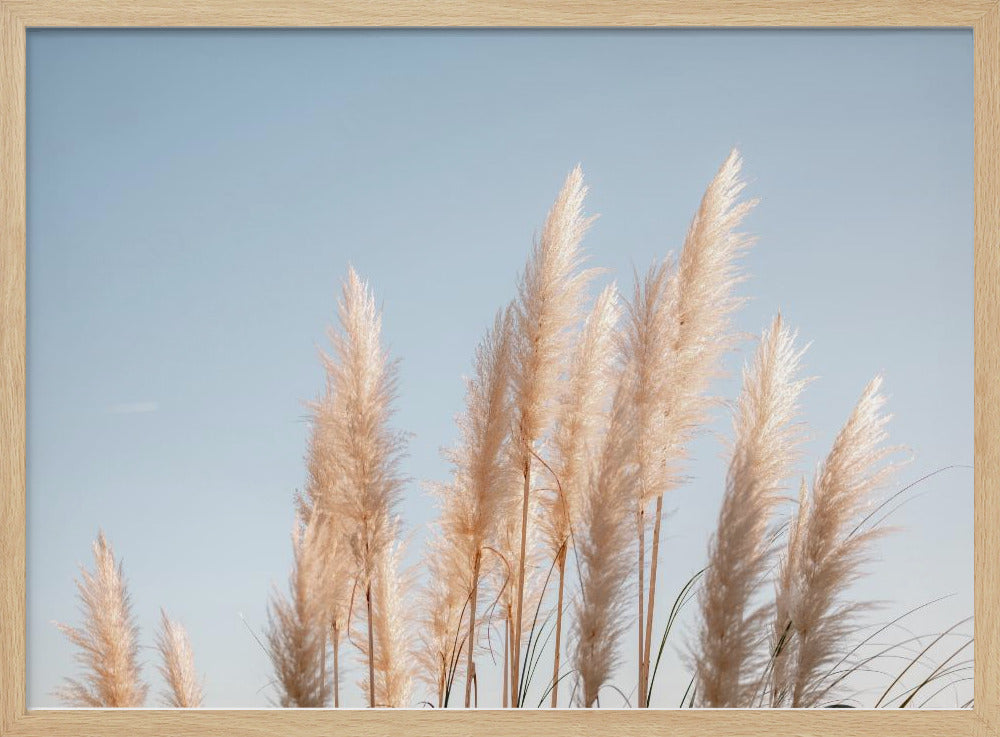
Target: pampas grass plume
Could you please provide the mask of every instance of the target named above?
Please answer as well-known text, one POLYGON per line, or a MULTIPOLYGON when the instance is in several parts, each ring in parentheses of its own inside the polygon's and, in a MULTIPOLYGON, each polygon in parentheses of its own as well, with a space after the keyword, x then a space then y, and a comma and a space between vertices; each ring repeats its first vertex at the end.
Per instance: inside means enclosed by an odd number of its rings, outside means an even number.
POLYGON ((731 316, 742 301, 732 293, 741 278, 736 262, 752 241, 736 230, 755 202, 738 200, 745 186, 740 177, 741 159, 735 149, 723 164, 703 196, 676 263, 669 259, 650 268, 642 284, 637 284, 627 323, 625 346, 627 360, 634 374, 632 400, 635 406, 635 449, 639 470, 638 486, 639 666, 639 707, 645 706, 649 667, 663 502, 662 495, 678 483, 688 441, 705 418, 710 399, 705 394, 711 380, 719 374, 719 358, 732 345, 731 316), (645 544, 645 515, 647 502, 656 499, 652 544, 649 553, 649 589, 647 598, 644 581, 647 555, 645 544))
POLYGON ((775 642, 788 641, 775 660, 772 704, 808 707, 819 705, 828 694, 825 673, 843 652, 844 642, 853 629, 852 620, 860 605, 842 602, 843 592, 860 574, 872 541, 884 531, 878 528, 855 532, 854 528, 872 502, 872 494, 887 480, 894 468, 885 459, 896 450, 886 445, 889 416, 882 411, 886 400, 881 393, 881 376, 871 380, 817 472, 808 501, 801 506, 789 537, 789 546, 781 575, 776 599, 775 642))
POLYGON ((779 315, 762 335, 754 361, 743 369, 743 388, 733 417, 734 439, 723 501, 716 531, 709 544, 709 561, 700 595, 700 627, 694 658, 697 676, 696 692, 700 703, 708 708, 749 706, 757 683, 753 680, 761 658, 762 632, 766 631, 768 609, 755 604, 753 598, 762 586, 773 553, 767 527, 796 459, 801 434, 795 420, 798 410, 798 398, 806 382, 796 377, 802 352, 794 347, 795 334, 784 327, 779 315))
POLYGON ((165 701, 168 706, 176 708, 197 708, 201 706, 203 698, 202 687, 195 670, 193 653, 187 633, 181 624, 170 619, 161 608, 161 627, 156 639, 156 645, 161 657, 160 672, 169 689, 165 701))
POLYGON ((266 639, 279 695, 279 705, 285 708, 319 708, 326 705, 329 695, 323 666, 325 657, 327 612, 326 600, 323 593, 328 571, 323 538, 326 531, 318 515, 313 515, 307 523, 297 518, 292 534, 293 550, 293 565, 289 580, 289 592, 287 598, 276 591, 273 595, 269 607, 269 621, 266 639))
POLYGON ((610 420, 597 461, 589 475, 582 498, 577 546, 581 577, 580 589, 574 605, 575 616, 572 633, 575 644, 572 661, 580 681, 579 697, 581 706, 594 706, 604 685, 608 683, 620 659, 621 637, 627 627, 626 599, 635 552, 635 471, 632 456, 631 406, 626 400, 628 387, 620 385, 612 405, 610 420))
POLYGON ((90 572, 81 566, 81 577, 76 583, 84 619, 83 625, 79 628, 61 624, 56 625, 79 650, 76 657, 85 672, 81 680, 67 679, 65 684, 55 694, 68 705, 80 707, 138 707, 144 704, 148 687, 141 679, 138 658, 138 628, 134 619, 121 564, 116 563, 114 552, 101 531, 98 537, 93 544, 94 570, 90 572))
POLYGON ((364 598, 366 610, 364 618, 369 628, 364 649, 368 662, 369 706, 376 706, 376 679, 393 679, 392 674, 375 675, 375 661, 392 664, 391 654, 379 655, 375 641, 393 643, 395 634, 372 629, 389 622, 386 606, 372 601, 379 591, 387 590, 377 575, 390 569, 398 526, 395 511, 404 484, 397 469, 405 446, 405 436, 389 427, 396 386, 396 365, 381 346, 381 320, 372 291, 351 267, 344 282, 338 308, 340 331, 329 331, 334 353, 325 357, 329 390, 334 402, 333 415, 337 421, 330 433, 329 450, 334 475, 340 487, 336 508, 354 561, 353 575, 364 598), (375 616, 372 609, 382 606, 382 615, 375 616))
POLYGON ((514 441, 512 449, 513 465, 524 479, 520 505, 512 505, 512 514, 520 513, 520 522, 508 520, 507 529, 519 527, 520 541, 517 556, 509 562, 517 577, 514 619, 516 628, 511 655, 511 682, 516 704, 518 696, 521 642, 523 638, 524 606, 527 545, 531 515, 531 468, 537 442, 546 431, 553 415, 559 375, 565 368, 572 328, 580 319, 587 285, 594 275, 594 271, 582 269, 581 241, 594 218, 583 216, 583 204, 586 193, 581 167, 577 166, 571 171, 547 217, 540 239, 536 242, 519 285, 516 313, 515 345, 512 383, 514 416, 513 421, 514 441))
POLYGON ((402 549, 399 544, 395 544, 380 555, 373 580, 372 601, 369 617, 371 630, 374 634, 374 653, 369 653, 366 641, 361 640, 361 653, 366 663, 373 663, 374 667, 366 673, 361 682, 362 691, 375 693, 375 706, 393 708, 409 706, 413 686, 412 653, 407 617, 403 607, 404 597, 411 587, 405 577, 400 575, 399 562, 402 549), (368 679, 373 671, 376 679, 372 686, 368 679))

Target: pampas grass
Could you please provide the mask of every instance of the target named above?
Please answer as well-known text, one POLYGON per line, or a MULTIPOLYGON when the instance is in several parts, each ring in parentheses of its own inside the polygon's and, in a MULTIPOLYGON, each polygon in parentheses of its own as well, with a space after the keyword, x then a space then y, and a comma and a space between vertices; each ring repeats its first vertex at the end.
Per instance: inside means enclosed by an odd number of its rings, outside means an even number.
POLYGON ((367 631, 373 635, 366 643, 362 640, 360 649, 363 660, 371 666, 361 684, 362 690, 374 695, 373 706, 396 708, 409 706, 413 683, 412 656, 408 625, 403 608, 403 600, 409 587, 399 574, 399 559, 401 551, 399 544, 394 544, 380 556, 372 579, 373 585, 367 610, 367 631), (375 678, 374 684, 368 680, 373 674, 375 678))
POLYGON ((626 400, 630 387, 623 383, 618 389, 611 410, 609 424, 596 465, 588 475, 581 502, 577 549, 581 572, 580 590, 576 601, 573 634, 575 641, 573 664, 579 679, 580 706, 595 706, 601 689, 609 680, 620 658, 620 639, 627 626, 625 595, 628 589, 635 545, 634 525, 636 500, 634 495, 635 467, 631 460, 633 456, 632 407, 626 400))
MULTIPOLYGON (((416 678, 424 683, 435 696, 435 705, 439 708, 448 706, 453 685, 461 670, 462 656, 468 642, 467 617, 470 597, 467 591, 471 576, 467 557, 462 554, 462 548, 454 544, 442 534, 440 522, 426 547, 425 558, 427 580, 421 589, 419 604, 419 645, 415 655, 417 667, 416 678)), ((442 497, 447 498, 448 492, 443 492, 442 497)))
MULTIPOLYGON (((824 706, 848 677, 911 640, 863 657, 879 629, 852 649, 846 643, 858 634, 848 592, 881 531, 879 515, 902 491, 870 510, 872 493, 888 478, 886 422, 879 378, 868 386, 809 487, 803 479, 797 516, 788 525, 776 514, 787 481, 798 475, 800 360, 795 334, 775 317, 743 370, 741 395, 734 404, 725 488, 705 567, 689 579, 675 598, 651 664, 664 495, 682 484, 688 444, 710 419, 710 389, 725 353, 738 345, 733 325, 742 256, 751 241, 736 230, 754 203, 742 200, 741 158, 734 150, 708 186, 680 251, 638 276, 631 302, 622 310, 614 283, 599 292, 587 312, 593 269, 584 269, 580 244, 593 219, 582 214, 586 191, 579 166, 568 175, 520 277, 515 300, 497 314, 475 352, 455 445, 444 452, 452 477, 432 486, 439 508, 424 545, 422 582, 401 567, 400 464, 407 438, 391 427, 398 368, 382 345, 381 318, 373 292, 352 268, 343 281, 321 395, 311 404, 305 485, 294 501, 293 563, 286 588, 269 599, 265 645, 281 707, 341 706, 340 646, 361 658, 356 681, 369 707, 412 707, 417 680, 428 694, 422 705, 479 707, 480 668, 499 667, 501 706, 525 707, 540 665, 552 657, 552 679, 540 684, 538 705, 597 707, 611 691, 646 708, 668 639, 688 601, 699 602, 686 659, 694 669, 682 706, 824 706), (638 636, 636 681, 615 684, 633 615, 638 636), (760 595, 770 582, 775 598, 760 595)), ((147 690, 139 675, 138 639, 121 571, 102 533, 94 545, 95 567, 78 584, 85 622, 80 628, 59 626, 79 650, 85 676, 59 691, 66 703, 88 706, 142 705, 147 690)), ((908 662, 875 705, 934 700, 944 680, 964 677, 966 642, 933 668, 923 661, 947 631, 908 662), (914 689, 903 680, 927 671, 914 689)), ((164 613, 156 642, 170 706, 200 707, 202 695, 185 631, 164 613)))
POLYGON ((735 437, 717 529, 709 545, 709 561, 700 595, 700 626, 695 653, 696 691, 700 704, 709 707, 734 707, 750 705, 757 684, 753 676, 760 666, 758 649, 766 628, 768 609, 752 603, 768 571, 772 549, 767 527, 796 459, 800 434, 794 422, 804 381, 796 377, 802 352, 794 347, 795 334, 783 326, 779 315, 762 337, 753 363, 743 369, 743 386, 733 421, 735 437))
POLYGON ((271 599, 266 640, 279 696, 278 703, 285 708, 319 708, 327 705, 329 692, 324 666, 326 645, 325 634, 327 611, 323 590, 328 578, 328 559, 325 553, 325 536, 327 531, 318 515, 313 515, 307 522, 297 519, 292 533, 293 551, 293 567, 289 579, 289 593, 287 598, 276 591, 271 599))
POLYGON ((161 628, 157 634, 156 645, 161 657, 160 672, 169 689, 164 700, 167 705, 174 708, 197 708, 201 706, 203 698, 202 687, 195 670, 193 653, 186 630, 181 624, 170 619, 161 608, 161 628))
POLYGON ((363 593, 368 642, 362 648, 368 669, 369 706, 376 706, 376 686, 380 678, 384 685, 382 699, 395 701, 402 689, 397 671, 376 673, 376 666, 399 668, 394 653, 380 653, 375 646, 397 647, 391 603, 377 601, 387 590, 396 597, 394 558, 398 523, 393 512, 403 485, 397 469, 405 438, 388 427, 395 388, 395 366, 380 346, 381 321, 371 292, 353 269, 349 270, 338 306, 340 329, 329 333, 334 353, 322 356, 326 372, 326 391, 321 400, 311 405, 313 420, 307 456, 308 478, 305 495, 299 499, 290 600, 274 597, 268 639, 283 706, 320 707, 327 703, 326 631, 330 629, 333 645, 334 703, 339 706, 339 649, 341 633, 346 631, 355 590, 363 593), (379 575, 394 575, 391 582, 381 581, 379 575))
MULTIPOLYGON (((497 314, 492 327, 476 351, 473 377, 467 384, 465 413, 459 420, 461 439, 458 447, 448 454, 454 469, 454 479, 441 496, 440 534, 449 544, 435 548, 436 566, 449 568, 452 591, 442 591, 437 600, 443 614, 457 608, 466 613, 465 635, 460 639, 466 643, 465 708, 471 707, 475 669, 476 627, 479 614, 479 594, 487 548, 496 536, 497 526, 509 502, 509 473, 505 467, 510 427, 509 387, 511 374, 513 311, 509 308, 497 314)), ((449 616, 440 616, 439 621, 446 621, 449 616)))
POLYGON ((535 614, 544 591, 543 553, 540 544, 540 527, 537 523, 540 506, 539 495, 529 495, 526 518, 535 524, 522 525, 522 491, 523 477, 507 472, 504 476, 508 497, 505 514, 501 516, 491 548, 498 553, 498 564, 491 567, 489 575, 493 590, 497 591, 496 616, 504 627, 505 659, 508 665, 503 684, 503 704, 517 707, 523 702, 522 683, 524 679, 523 662, 514 664, 531 633, 536 618, 535 614), (520 572, 517 566, 520 561, 520 572))
MULTIPOLYGON (((335 443, 344 421, 338 413, 338 404, 328 377, 326 393, 319 400, 309 405, 312 412, 312 424, 306 458, 308 475, 304 495, 298 498, 299 517, 318 526, 315 536, 320 547, 314 552, 321 560, 319 564, 324 572, 323 581, 314 589, 314 595, 323 599, 317 603, 323 610, 323 627, 328 628, 332 647, 333 703, 334 707, 340 706, 340 673, 339 658, 341 641, 349 617, 353 580, 348 537, 343 522, 344 488, 341 475, 338 471, 335 443)), ((322 670, 325 678, 326 664, 324 659, 322 670)))
POLYGON ((134 620, 121 564, 116 563, 114 552, 101 531, 93 544, 94 568, 93 573, 81 566, 81 578, 75 582, 84 619, 81 628, 57 623, 59 628, 79 651, 75 657, 85 672, 81 680, 67 679, 63 687, 57 690, 56 696, 69 706, 88 707, 138 707, 144 704, 148 687, 141 679, 138 658, 138 628, 134 620))
POLYGON ((750 244, 750 240, 735 230, 755 203, 738 201, 745 186, 740 178, 741 158, 733 150, 709 186, 687 234, 683 248, 675 264, 669 259, 651 268, 641 285, 637 284, 634 299, 630 307, 625 351, 635 373, 632 402, 635 406, 636 459, 639 465, 638 502, 638 567, 639 707, 646 705, 663 500, 662 495, 677 484, 687 442, 705 419, 709 398, 704 395, 711 379, 719 373, 719 358, 734 343, 730 331, 731 316, 741 302, 732 291, 741 278, 735 262, 750 244), (645 519, 647 504, 654 499, 656 508, 649 562, 649 591, 645 592, 645 519))
POLYGON ((512 386, 514 415, 513 465, 524 480, 520 506, 520 544, 517 556, 510 561, 517 578, 514 617, 515 628, 510 663, 514 705, 519 701, 520 652, 523 635, 525 577, 533 460, 537 450, 536 444, 546 431, 554 413, 553 398, 557 393, 556 383, 565 364, 571 329, 579 320, 587 286, 594 273, 581 268, 580 244, 593 219, 583 216, 583 203, 586 193, 581 170, 578 166, 570 172, 548 216, 540 238, 533 250, 520 283, 516 305, 515 342, 512 386))
POLYGON ((376 678, 394 680, 390 673, 375 674, 376 662, 391 663, 392 659, 375 651, 376 644, 395 642, 392 632, 375 633, 374 628, 387 622, 387 605, 372 600, 379 590, 386 591, 385 582, 378 581, 379 574, 390 570, 397 529, 395 508, 402 491, 403 481, 398 472, 398 464, 405 445, 405 437, 389 427, 395 393, 396 367, 381 346, 381 317, 376 309, 374 295, 352 267, 344 283, 339 308, 340 331, 329 331, 334 353, 324 356, 336 424, 331 428, 328 451, 333 475, 340 487, 336 507, 353 560, 353 574, 365 603, 365 618, 368 628, 365 650, 368 669, 369 706, 376 706, 376 678), (381 607, 383 614, 376 617, 372 607, 381 607))
POLYGON ((880 392, 882 377, 877 377, 869 383, 817 473, 809 496, 803 485, 797 517, 793 522, 777 589, 773 634, 774 654, 771 700, 773 706, 809 707, 819 705, 830 693, 825 677, 830 666, 838 660, 846 636, 853 631, 853 618, 860 605, 842 601, 842 592, 861 575, 861 567, 869 552, 871 543, 883 531, 877 527, 861 531, 856 527, 872 500, 872 493, 887 480, 894 467, 884 462, 894 449, 886 446, 888 416, 882 412, 886 400, 880 392))
POLYGON ((604 417, 608 390, 612 380, 612 364, 616 355, 614 349, 614 331, 620 316, 617 289, 612 283, 598 297, 577 341, 572 357, 558 413, 552 446, 554 456, 551 468, 553 487, 542 496, 541 522, 548 554, 556 564, 558 576, 551 705, 554 709, 558 704, 563 608, 567 557, 572 541, 573 523, 579 516, 583 487, 587 483, 594 443, 604 417))

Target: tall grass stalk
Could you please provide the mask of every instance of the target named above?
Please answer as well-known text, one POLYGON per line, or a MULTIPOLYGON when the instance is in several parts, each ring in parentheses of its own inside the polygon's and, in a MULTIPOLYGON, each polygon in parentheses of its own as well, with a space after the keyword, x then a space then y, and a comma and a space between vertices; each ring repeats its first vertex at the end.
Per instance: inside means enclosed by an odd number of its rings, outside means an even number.
POLYGON ((554 636, 555 640, 551 694, 551 707, 557 707, 562 644, 562 626, 567 557, 572 545, 573 525, 578 518, 582 487, 587 483, 594 443, 605 415, 608 391, 612 380, 612 366, 616 353, 614 349, 614 331, 621 314, 616 287, 612 283, 600 293, 583 327, 574 349, 554 431, 553 443, 554 459, 552 465, 553 487, 542 498, 542 525, 548 551, 557 568, 557 598, 554 636))
POLYGON ((520 504, 519 547, 513 566, 517 580, 514 619, 515 628, 511 652, 511 686, 514 690, 512 703, 519 703, 518 685, 523 626, 525 577, 532 478, 532 465, 537 443, 545 433, 553 416, 552 397, 557 396, 557 382, 565 364, 570 330, 579 320, 587 285, 593 273, 581 269, 580 243, 593 218, 583 217, 582 207, 586 192, 580 167, 576 167, 568 176, 550 212, 521 279, 515 310, 515 340, 512 384, 514 413, 513 422, 514 439, 512 451, 513 465, 523 480, 520 504))
POLYGON ((580 705, 587 707, 594 706, 602 687, 607 684, 620 658, 620 639, 627 627, 625 596, 635 549, 634 521, 636 500, 633 491, 635 480, 631 445, 633 441, 631 404, 628 400, 627 375, 618 388, 612 404, 608 425, 596 463, 588 477, 581 503, 577 548, 581 572, 580 590, 574 606, 573 634, 575 641, 573 665, 580 679, 580 705))
POLYGON ((709 398, 704 394, 712 378, 719 374, 719 359, 733 343, 730 327, 732 314, 743 301, 733 295, 733 289, 741 279, 736 262, 752 241, 735 230, 755 203, 738 200, 745 186, 740 178, 741 158, 733 150, 709 186, 691 224, 679 257, 654 265, 636 289, 629 313, 626 341, 627 360, 635 373, 633 401, 635 407, 636 459, 639 466, 637 493, 638 579, 638 657, 639 707, 646 705, 664 493, 677 484, 687 442, 706 417, 709 398), (646 592, 646 516, 649 503, 655 502, 651 549, 648 554, 649 588, 646 592))
POLYGON ((795 334, 785 328, 779 315, 762 335, 753 362, 743 369, 743 387, 733 418, 734 439, 724 495, 715 533, 709 542, 709 561, 700 595, 700 629, 692 656, 697 674, 697 691, 701 705, 714 708, 750 706, 755 684, 753 675, 763 661, 757 647, 763 643, 759 633, 765 632, 770 606, 754 605, 754 598, 763 584, 770 565, 773 550, 767 530, 772 513, 780 502, 785 481, 791 476, 801 435, 795 420, 798 410, 798 398, 806 382, 796 377, 802 352, 794 347, 795 334))
MULTIPOLYGON (((338 495, 336 512, 341 518, 353 562, 353 574, 358 590, 363 593, 368 646, 363 648, 368 672, 366 680, 370 707, 376 706, 376 683, 379 678, 396 683, 396 677, 389 673, 376 674, 376 663, 394 664, 393 655, 375 652, 378 646, 395 642, 395 633, 387 631, 376 633, 373 628, 388 624, 389 602, 372 601, 374 596, 392 589, 377 577, 392 570, 397 524, 395 509, 404 484, 397 467, 405 445, 405 436, 389 427, 396 386, 396 365, 381 346, 381 320, 372 292, 352 268, 344 283, 338 307, 340 331, 329 331, 334 353, 324 357, 336 421, 328 441, 332 472, 342 490, 338 495)), ((390 687, 386 695, 391 696, 395 693, 390 687)))
MULTIPOLYGON (((310 520, 321 529, 314 536, 321 548, 313 553, 321 559, 324 578, 314 591, 314 595, 323 598, 324 626, 328 627, 333 659, 333 707, 340 707, 340 676, 339 659, 341 638, 347 624, 353 578, 342 509, 345 490, 337 464, 335 443, 343 420, 338 414, 338 406, 331 380, 328 376, 325 393, 320 399, 309 404, 312 415, 311 430, 306 454, 307 480, 304 495, 299 498, 297 505, 301 519, 310 520)), ((322 666, 324 682, 326 678, 326 650, 324 646, 322 666)))
POLYGON ((99 533, 93 545, 94 567, 93 573, 81 566, 81 578, 75 582, 84 619, 80 628, 58 623, 58 628, 80 651, 75 655, 84 672, 81 680, 67 679, 64 685, 56 691, 56 696, 70 706, 85 707, 138 707, 144 704, 148 688, 141 678, 138 657, 138 628, 135 622, 121 564, 117 563, 114 554, 103 533, 99 533))
POLYGON ((467 383, 465 412, 458 420, 461 436, 459 446, 448 454, 454 469, 454 478, 441 495, 440 528, 447 545, 440 555, 450 562, 451 587, 456 589, 449 599, 453 606, 460 603, 468 618, 466 629, 468 643, 466 655, 465 708, 472 706, 472 693, 475 676, 476 627, 479 615, 479 592, 485 565, 495 561, 485 558, 487 545, 495 538, 498 523, 509 500, 508 472, 504 463, 507 457, 511 415, 509 396, 513 310, 508 308, 497 315, 492 327, 476 350, 473 376, 467 383))
MULTIPOLYGON (((513 475, 508 467, 504 475, 507 500, 490 550, 496 553, 497 564, 491 567, 489 574, 492 589, 498 592, 497 610, 507 629, 508 664, 509 676, 507 683, 508 704, 515 707, 521 702, 519 687, 521 673, 520 662, 516 667, 513 661, 522 651, 526 637, 530 636, 533 620, 532 616, 542 594, 542 559, 539 542, 540 524, 529 524, 525 530, 522 524, 521 505, 522 501, 521 486, 524 480, 513 475), (519 577, 516 565, 519 560, 523 563, 523 571, 519 577), (521 554, 522 536, 524 540, 524 555, 521 554)), ((538 520, 540 501, 537 493, 528 497, 528 520, 538 520)))
POLYGON ((771 702, 773 706, 811 707, 820 704, 829 696, 829 685, 823 674, 836 659, 861 605, 841 602, 841 594, 859 575, 872 541, 884 531, 876 527, 851 534, 871 503, 872 494, 885 482, 894 468, 885 462, 894 449, 886 446, 888 416, 882 412, 886 400, 880 392, 881 378, 877 377, 869 383, 817 473, 809 496, 803 486, 798 513, 790 532, 786 556, 781 569, 775 603, 774 642, 785 641, 774 659, 772 670, 771 702))
POLYGON ((459 547, 442 534, 440 524, 427 545, 425 557, 428 579, 421 591, 420 646, 417 652, 418 678, 426 684, 436 696, 436 704, 439 708, 449 706, 451 688, 458 671, 462 653, 468 638, 464 615, 467 610, 467 566, 459 547))
POLYGON ((651 703, 652 696, 655 680, 665 647, 666 643, 681 612, 697 592, 697 585, 707 569, 703 568, 688 579, 677 594, 672 605, 662 634, 655 661, 652 662, 646 697, 646 704, 651 703))

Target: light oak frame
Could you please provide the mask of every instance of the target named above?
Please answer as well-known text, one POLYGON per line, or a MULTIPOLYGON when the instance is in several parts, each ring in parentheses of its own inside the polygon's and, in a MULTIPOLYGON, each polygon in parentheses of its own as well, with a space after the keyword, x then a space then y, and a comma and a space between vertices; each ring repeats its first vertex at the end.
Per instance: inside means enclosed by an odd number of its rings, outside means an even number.
POLYGON ((1000 737, 1000 617, 995 609, 1000 597, 1000 500, 996 486, 1000 472, 1000 373, 997 344, 1000 325, 1000 0, 517 0, 503 4, 469 0, 0 0, 0 737, 43 735, 122 737, 297 736, 301 737, 472 734, 484 736, 614 734, 620 737, 635 735, 796 737, 846 734, 868 737, 919 735, 1000 737), (25 231, 25 73, 26 29, 45 27, 342 27, 346 26, 665 27, 968 27, 974 31, 975 135, 975 656, 974 710, 885 710, 627 711, 605 710, 508 711, 266 710, 28 710, 26 706, 25 569, 25 231))

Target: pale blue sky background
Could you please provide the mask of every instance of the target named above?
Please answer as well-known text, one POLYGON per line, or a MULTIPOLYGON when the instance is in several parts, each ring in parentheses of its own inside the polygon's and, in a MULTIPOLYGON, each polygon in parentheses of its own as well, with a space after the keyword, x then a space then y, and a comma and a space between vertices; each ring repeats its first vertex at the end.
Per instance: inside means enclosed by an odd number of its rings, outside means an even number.
MULTIPOLYGON (((413 478, 401 508, 417 554, 432 510, 420 482, 447 478, 438 448, 451 442, 474 346, 497 308, 509 299, 535 232, 567 171, 579 161, 591 186, 588 210, 602 215, 585 242, 588 253, 629 291, 633 271, 677 248, 704 187, 733 144, 744 152, 750 194, 763 200, 746 225, 760 240, 749 256, 739 328, 757 334, 778 308, 812 345, 804 363, 815 381, 803 399, 811 437, 801 472, 810 473, 871 375, 883 370, 891 399, 893 440, 911 447, 915 457, 893 489, 944 465, 973 463, 972 38, 966 31, 28 31, 28 696, 31 707, 57 705, 50 691, 75 670, 70 649, 51 621, 78 621, 72 581, 100 526, 124 561, 145 645, 150 647, 160 605, 189 628, 210 706, 264 706, 272 695, 267 660, 239 618, 262 630, 270 587, 286 582, 293 493, 304 480, 305 401, 323 385, 317 355, 348 262, 372 281, 383 307, 386 343, 402 360, 397 425, 414 434, 404 471, 413 478)), ((940 595, 955 594, 909 621, 914 632, 937 632, 972 612, 972 471, 958 468, 935 477, 894 519, 902 531, 879 545, 872 573, 853 593, 889 602, 870 621, 882 621, 940 595)), ((671 596, 703 561, 725 474, 718 436, 707 432, 692 447, 691 482, 670 497, 661 589, 671 596)), ((688 679, 674 652, 657 682, 656 705, 675 706, 688 679)), ((143 650, 153 705, 161 687, 152 650, 143 650)), ((627 692, 634 686, 631 664, 615 681, 627 692)), ((480 684, 483 703, 495 702, 498 685, 480 684)), ((737 383, 731 377, 715 389, 732 399, 737 383)), ((729 420, 720 409, 712 431, 726 432, 729 420)), ((748 348, 727 360, 733 377, 748 348)))

